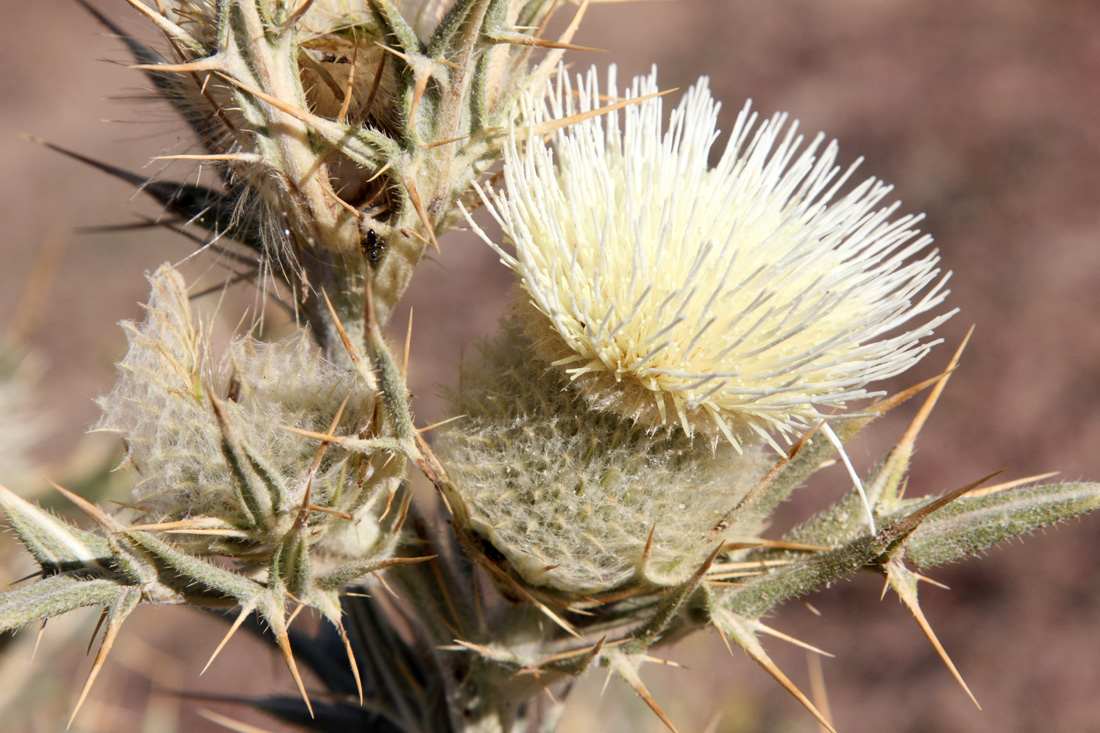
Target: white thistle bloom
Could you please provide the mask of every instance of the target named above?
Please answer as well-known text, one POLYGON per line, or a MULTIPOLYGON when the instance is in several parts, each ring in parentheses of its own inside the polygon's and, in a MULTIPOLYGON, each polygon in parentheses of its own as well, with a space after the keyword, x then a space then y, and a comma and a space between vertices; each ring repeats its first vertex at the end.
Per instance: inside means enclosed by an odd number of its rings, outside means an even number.
MULTIPOLYGON (((478 232, 517 274, 528 297, 519 306, 527 330, 543 358, 565 371, 595 408, 612 410, 654 430, 676 426, 740 445, 755 432, 774 445, 773 435, 789 436, 820 420, 820 410, 867 396, 866 384, 905 372, 931 348, 927 338, 951 313, 921 321, 947 294, 930 237, 912 229, 920 216, 892 219, 898 204, 879 205, 892 188, 872 178, 837 196, 856 166, 840 172, 835 141, 823 147, 821 134, 803 148, 803 138, 781 113, 759 124, 746 103, 717 166, 709 167, 719 104, 710 97, 705 76, 685 95, 664 131, 661 99, 655 98, 578 122, 557 132, 549 146, 535 133, 506 146, 504 174, 508 193, 482 193, 515 250, 514 256, 478 232)), ((575 95, 564 72, 544 101, 525 99, 528 129, 601 106, 596 72, 591 70, 575 95)), ((635 79, 627 97, 635 98, 657 92, 655 73, 635 79)), ((607 95, 618 97, 612 66, 607 95)))

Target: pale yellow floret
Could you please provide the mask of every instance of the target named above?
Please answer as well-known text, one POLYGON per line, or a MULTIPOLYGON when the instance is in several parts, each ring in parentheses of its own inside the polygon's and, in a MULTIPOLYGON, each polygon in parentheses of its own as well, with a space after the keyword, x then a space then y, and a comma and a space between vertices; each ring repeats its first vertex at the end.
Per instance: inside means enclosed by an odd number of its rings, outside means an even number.
MULTIPOLYGON (((800 431, 821 419, 820 409, 867 396, 866 385, 909 369, 931 346, 926 337, 949 315, 920 319, 946 296, 930 237, 917 235, 915 215, 892 219, 898 204, 881 205, 891 187, 871 178, 842 193, 854 169, 835 166, 837 147, 818 136, 807 144, 782 114, 761 122, 746 103, 717 165, 709 165, 718 110, 703 79, 686 94, 665 128, 659 97, 578 123, 559 131, 550 143, 517 132, 505 150, 507 194, 485 190, 483 197, 515 249, 510 253, 483 236, 520 277, 525 296, 517 306, 526 329, 542 358, 564 371, 595 408, 612 410, 654 430, 676 426, 739 445, 754 435, 768 441, 800 431)), ((564 72, 544 100, 526 98, 526 119, 532 126, 599 107, 601 96, 596 74, 591 71, 575 95, 564 72)), ((635 79, 626 97, 639 97, 658 91, 654 75, 635 79)), ((619 96, 612 70, 606 95, 619 96)))

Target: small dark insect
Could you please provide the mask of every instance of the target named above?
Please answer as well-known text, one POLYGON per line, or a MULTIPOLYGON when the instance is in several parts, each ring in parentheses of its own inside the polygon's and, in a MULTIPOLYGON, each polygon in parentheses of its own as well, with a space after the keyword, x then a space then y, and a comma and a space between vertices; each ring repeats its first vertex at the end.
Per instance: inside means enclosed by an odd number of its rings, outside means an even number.
POLYGON ((377 265, 383 257, 385 250, 385 243, 380 239, 375 230, 370 229, 365 238, 361 243, 361 249, 364 257, 368 260, 371 265, 377 265))

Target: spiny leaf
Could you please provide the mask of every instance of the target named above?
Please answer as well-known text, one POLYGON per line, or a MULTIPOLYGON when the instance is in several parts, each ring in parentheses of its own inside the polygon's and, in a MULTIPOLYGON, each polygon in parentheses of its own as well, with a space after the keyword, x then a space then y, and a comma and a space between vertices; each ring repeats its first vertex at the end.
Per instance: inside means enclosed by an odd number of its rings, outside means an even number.
POLYGON ((113 580, 103 579, 83 579, 69 575, 56 575, 0 594, 0 632, 13 630, 32 623, 58 616, 75 609, 90 606, 107 606, 126 586, 113 580))
POLYGON ((419 54, 421 50, 421 44, 415 32, 402 15, 398 8, 389 0, 368 0, 368 4, 379 26, 383 29, 385 38, 390 45, 396 44, 399 50, 407 54, 419 54))
POLYGON ((102 538, 73 526, 35 505, 22 499, 0 484, 0 503, 13 530, 45 572, 50 573, 79 568, 105 570, 105 560, 113 554, 109 543, 102 538))
POLYGON ((1100 483, 1068 482, 1014 490, 975 497, 964 497, 938 510, 913 532, 904 545, 905 556, 921 569, 951 562, 982 551, 998 543, 1100 508, 1100 483))
POLYGON ((349 563, 339 567, 322 575, 317 576, 314 580, 315 585, 322 590, 333 591, 350 584, 360 577, 386 568, 429 561, 435 559, 435 555, 421 557, 409 558, 371 559, 349 563))
POLYGON ((141 547, 162 563, 192 582, 201 584, 214 591, 245 605, 254 600, 266 590, 261 584, 182 551, 148 533, 140 531, 128 531, 127 535, 133 543, 141 547))

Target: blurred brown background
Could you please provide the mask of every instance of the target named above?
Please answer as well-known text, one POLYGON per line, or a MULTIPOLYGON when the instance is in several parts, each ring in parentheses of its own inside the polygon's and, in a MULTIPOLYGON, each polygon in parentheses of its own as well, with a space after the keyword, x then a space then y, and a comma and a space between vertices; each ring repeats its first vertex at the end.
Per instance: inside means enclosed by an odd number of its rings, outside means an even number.
MULTIPOLYGON (((963 310, 941 332, 947 343, 892 389, 936 373, 972 323, 978 330, 920 442, 909 493, 940 493, 1004 467, 1011 479, 1059 469, 1065 479, 1100 478, 1100 327, 1094 321, 1100 297, 1100 2, 1077 0, 682 0, 593 6, 576 42, 608 49, 609 54, 571 56, 574 68, 617 61, 622 79, 658 64, 662 87, 686 87, 704 73, 725 105, 721 126, 727 130, 746 96, 762 114, 788 110, 810 136, 820 129, 840 141, 842 163, 864 155, 863 172, 894 183, 906 211, 923 212, 953 277, 951 302, 963 310)), ((71 227, 124 222, 153 211, 126 186, 18 138, 21 130, 135 170, 187 134, 163 108, 117 100, 143 94, 140 75, 98 59, 125 59, 122 49, 77 4, 4 1, 0 51, 0 218, 6 225, 0 262, 0 324, 9 316, 37 249, 52 237, 67 236, 68 246, 31 345, 49 361, 44 402, 60 426, 42 450, 52 460, 68 454, 97 412, 90 399, 107 390, 125 343, 115 321, 136 317, 148 290, 141 273, 187 254, 186 242, 160 233, 67 235, 71 227)), ((988 557, 931 573, 952 591, 923 587, 924 611, 985 710, 974 710, 895 598, 879 601, 880 580, 866 576, 807 599, 823 616, 794 603, 771 619, 772 625, 838 655, 823 663, 834 720, 841 731, 1100 731, 1100 517, 1091 517, 995 550, 988 557)), ((490 333, 506 301, 508 277, 486 247, 461 234, 446 237, 438 263, 425 263, 409 303, 415 306, 412 376, 418 414, 426 423, 438 415, 433 385, 449 379, 462 344, 490 333)), ((648 680, 667 713, 685 731, 701 730, 716 719, 718 731, 815 731, 811 718, 740 652, 729 656, 716 635, 702 635, 672 652, 690 671, 652 668, 648 680)), ((122 636, 139 658, 146 645, 176 658, 175 687, 215 690, 218 683, 194 678, 223 627, 185 612, 144 610, 122 636)), ((639 699, 614 681, 600 699, 601 674, 586 679, 561 730, 661 730, 639 699)), ((88 730, 138 730, 148 717, 147 683, 120 661, 110 661, 95 691, 100 715, 76 723, 88 730)), ((291 689, 279 661, 248 661, 246 641, 219 662, 223 679, 256 678, 256 689, 291 689)), ((915 409, 908 408, 851 451, 865 468, 898 436, 915 409)), ((805 654, 777 641, 766 646, 797 684, 808 690, 805 654)), ((792 522, 844 484, 839 472, 783 513, 792 522)), ((138 16, 120 0, 101 0, 96 5, 144 35, 138 16)), ((75 648, 57 657, 82 674, 88 664, 75 648)), ((61 683, 51 701, 68 711, 75 695, 61 683)), ((209 727, 189 709, 179 729, 209 727)))

